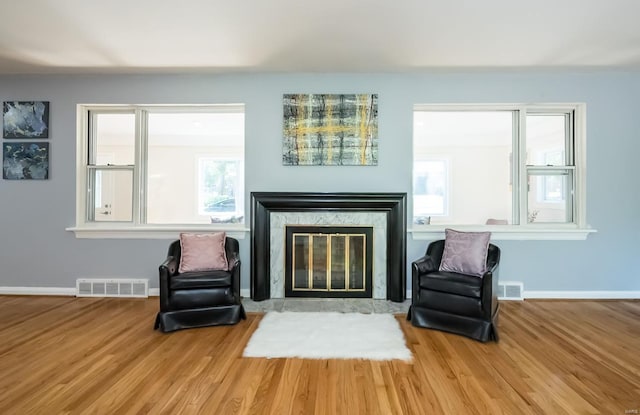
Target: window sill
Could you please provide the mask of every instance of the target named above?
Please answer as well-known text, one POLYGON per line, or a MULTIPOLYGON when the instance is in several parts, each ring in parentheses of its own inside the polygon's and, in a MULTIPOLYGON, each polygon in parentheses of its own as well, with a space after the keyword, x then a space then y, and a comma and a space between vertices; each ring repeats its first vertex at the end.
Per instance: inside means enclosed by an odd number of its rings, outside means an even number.
POLYGON ((444 228, 452 228, 461 231, 488 231, 492 233, 491 240, 586 240, 589 234, 598 232, 597 230, 588 228, 581 229, 575 228, 563 228, 559 227, 551 228, 540 228, 513 226, 440 226, 429 225, 425 226, 417 226, 409 230, 412 235, 413 240, 429 240, 444 239, 445 235, 444 228))
POLYGON ((224 231, 229 236, 238 239, 244 239, 249 229, 241 225, 223 227, 219 226, 214 227, 210 226, 185 225, 183 226, 80 226, 65 228, 66 231, 74 232, 76 238, 81 239, 178 239, 181 232, 195 232, 199 233, 216 232, 224 231))

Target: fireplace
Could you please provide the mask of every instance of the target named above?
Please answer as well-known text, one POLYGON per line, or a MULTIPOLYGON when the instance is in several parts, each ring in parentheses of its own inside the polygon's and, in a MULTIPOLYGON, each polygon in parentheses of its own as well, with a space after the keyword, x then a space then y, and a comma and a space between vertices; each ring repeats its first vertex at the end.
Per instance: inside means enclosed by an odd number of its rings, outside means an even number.
POLYGON ((286 226, 285 237, 285 297, 372 298, 373 228, 364 226, 299 226, 286 226))
POLYGON ((373 222, 375 246, 373 250, 374 279, 373 284, 373 298, 384 298, 398 302, 404 301, 406 294, 406 193, 315 193, 281 192, 252 192, 251 198, 251 298, 256 301, 272 298, 281 298, 285 296, 285 249, 284 230, 287 225, 324 225, 337 223, 347 226, 361 226, 363 222, 373 222), (278 284, 282 280, 282 293, 278 284))

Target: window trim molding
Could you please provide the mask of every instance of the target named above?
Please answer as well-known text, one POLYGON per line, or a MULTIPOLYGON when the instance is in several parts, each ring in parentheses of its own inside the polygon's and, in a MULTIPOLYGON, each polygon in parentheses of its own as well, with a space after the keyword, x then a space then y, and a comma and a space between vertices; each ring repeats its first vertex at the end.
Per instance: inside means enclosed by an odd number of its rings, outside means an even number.
POLYGON ((445 239, 445 228, 455 228, 456 230, 470 232, 491 232, 491 240, 586 240, 589 234, 598 232, 596 229, 586 228, 579 228, 574 226, 568 227, 540 227, 504 225, 488 226, 478 225, 472 226, 468 225, 442 226, 427 225, 422 227, 415 227, 408 230, 412 235, 412 240, 434 240, 445 239))
POLYGON ((155 225, 141 226, 112 226, 83 226, 69 227, 64 230, 74 232, 76 239, 178 239, 181 232, 186 232, 207 233, 224 231, 229 236, 238 239, 245 239, 245 235, 251 230, 244 226, 240 227, 198 226, 189 225, 177 226, 159 226, 155 225))
MULTIPOLYGON (((507 225, 510 229, 501 224, 496 230, 490 226, 476 225, 414 225, 410 231, 415 239, 432 239, 436 237, 444 236, 444 227, 482 231, 493 230, 495 238, 506 239, 539 239, 543 240, 566 239, 586 239, 589 233, 597 232, 588 226, 586 219, 586 174, 587 170, 586 143, 586 103, 580 102, 566 102, 562 103, 474 103, 414 104, 411 112, 431 111, 518 111, 519 116, 518 129, 521 137, 526 127, 526 113, 565 112, 573 112, 573 119, 574 129, 573 133, 574 207, 574 223, 542 224, 533 225, 522 222, 522 212, 519 212, 521 224, 517 225, 507 225)), ((526 186, 527 167, 525 154, 526 150, 519 139, 514 144, 513 152, 519 151, 520 162, 513 168, 519 174, 518 192, 526 186)), ((513 207, 519 211, 525 209, 518 194, 518 204, 513 207)), ((413 194, 412 196, 410 222, 413 223, 413 194)))
MULTIPOLYGON (((164 112, 174 112, 178 111, 193 112, 209 112, 213 106, 217 112, 245 112, 246 103, 172 104, 84 104, 76 104, 76 203, 75 225, 64 229, 74 233, 76 238, 83 239, 171 239, 178 238, 181 232, 216 232, 223 231, 238 239, 244 239, 246 233, 250 231, 245 224, 179 224, 163 225, 142 223, 145 214, 141 205, 144 199, 143 190, 137 183, 145 177, 133 181, 133 222, 90 222, 86 219, 89 200, 87 193, 88 186, 87 167, 89 163, 89 141, 86 136, 89 126, 89 118, 87 114, 91 111, 119 112, 134 111, 136 115, 136 132, 142 128, 138 114, 143 111, 164 112)), ((147 143, 137 139, 135 144, 137 157, 134 170, 146 165, 146 160, 138 159, 144 157, 139 147, 147 143)))

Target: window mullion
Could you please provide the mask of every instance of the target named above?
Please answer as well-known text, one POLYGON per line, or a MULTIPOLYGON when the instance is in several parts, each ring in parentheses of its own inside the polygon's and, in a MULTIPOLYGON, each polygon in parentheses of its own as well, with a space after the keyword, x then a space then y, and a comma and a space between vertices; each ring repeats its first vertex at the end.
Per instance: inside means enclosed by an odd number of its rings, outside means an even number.
POLYGON ((135 145, 136 157, 136 163, 134 169, 134 224, 146 224, 147 220, 146 210, 147 206, 146 200, 147 196, 146 185, 147 181, 148 137, 148 112, 139 108, 135 111, 136 117, 136 141, 135 145))
POLYGON ((82 182, 82 193, 84 209, 83 221, 85 223, 94 221, 94 214, 91 205, 94 198, 93 194, 94 190, 94 184, 92 180, 91 165, 95 163, 94 149, 96 148, 96 127, 95 116, 92 111, 83 109, 82 116, 83 121, 82 138, 83 147, 82 152, 83 159, 81 162, 85 170, 84 179, 82 182))
POLYGON ((570 206, 567 206, 567 211, 571 213, 572 222, 579 223, 578 214, 576 207, 576 190, 577 182, 575 168, 576 165, 575 160, 575 148, 574 109, 566 114, 565 131, 565 143, 567 156, 565 160, 566 164, 574 169, 572 176, 571 188, 567 190, 565 197, 570 206))
POLYGON ((86 176, 85 181, 86 185, 85 198, 85 221, 90 222, 95 222, 95 211, 94 207, 95 203, 95 166, 87 165, 86 168, 86 176))
POLYGON ((89 111, 89 123, 88 127, 89 141, 87 151, 87 165, 95 165, 97 157, 96 151, 97 145, 97 113, 93 111, 89 111))
POLYGON ((566 127, 565 134, 565 154, 567 155, 565 159, 565 163, 570 166, 575 166, 575 155, 574 151, 575 145, 575 141, 574 116, 574 112, 572 111, 565 115, 566 119, 565 126, 566 127))
POLYGON ((576 174, 574 180, 574 193, 573 197, 575 217, 576 222, 579 227, 586 227, 586 185, 585 181, 586 177, 586 141, 585 137, 586 133, 586 124, 585 120, 586 114, 586 108, 584 104, 580 104, 573 112, 573 123, 572 121, 573 133, 572 137, 573 143, 573 163, 576 168, 576 174))
POLYGON ((517 123, 515 130, 517 135, 514 138, 514 152, 517 156, 513 163, 515 167, 514 170, 514 188, 512 188, 514 204, 513 210, 515 215, 517 215, 517 220, 513 220, 515 225, 527 225, 528 208, 527 204, 528 187, 527 168, 526 164, 527 156, 526 129, 526 118, 527 114, 525 108, 519 108, 515 113, 514 118, 517 123))

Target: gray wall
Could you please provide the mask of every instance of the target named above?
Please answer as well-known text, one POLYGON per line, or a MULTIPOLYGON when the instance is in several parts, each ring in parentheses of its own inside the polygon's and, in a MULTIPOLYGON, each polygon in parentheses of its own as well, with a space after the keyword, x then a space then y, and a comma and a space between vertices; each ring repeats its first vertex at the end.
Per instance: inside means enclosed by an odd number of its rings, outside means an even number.
MULTIPOLYGON (((251 191, 388 192, 411 192, 412 104, 419 103, 587 102, 587 199, 587 222, 599 231, 584 241, 498 241, 503 252, 500 279, 525 281, 525 290, 591 290, 640 291, 640 187, 636 161, 640 152, 640 72, 557 72, 453 73, 435 72, 422 74, 244 74, 218 76, 185 75, 165 76, 0 76, 0 100, 47 100, 51 102, 50 125, 50 179, 46 181, 0 181, 0 287, 73 287, 77 277, 149 277, 151 287, 157 287, 157 267, 164 258, 168 243, 163 240, 96 240, 78 239, 64 228, 75 225, 76 103, 212 103, 239 102, 246 104, 246 198, 251 191), (374 167, 286 167, 281 164, 282 93, 355 93, 379 93, 379 165, 374 167)), ((249 286, 249 252, 250 238, 248 234, 241 244, 243 267, 243 289, 249 286)), ((423 254, 427 241, 414 241, 409 234, 407 263, 423 254)))

